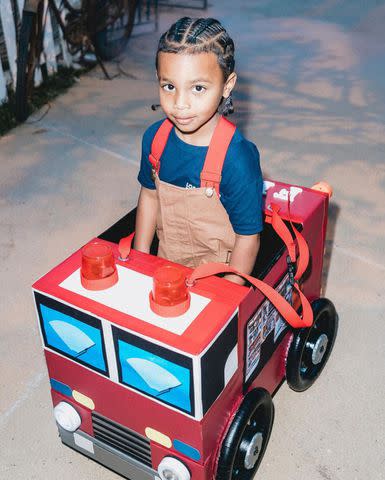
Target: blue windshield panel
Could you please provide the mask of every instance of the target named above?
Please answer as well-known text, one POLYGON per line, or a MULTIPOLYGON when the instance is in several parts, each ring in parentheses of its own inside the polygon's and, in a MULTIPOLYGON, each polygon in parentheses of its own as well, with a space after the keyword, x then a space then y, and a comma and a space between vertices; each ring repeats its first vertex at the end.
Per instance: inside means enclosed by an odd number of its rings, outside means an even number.
POLYGON ((79 359, 83 363, 87 364, 106 373, 106 366, 103 354, 101 330, 56 310, 41 304, 40 306, 47 344, 47 346, 51 347, 75 359, 79 359))
POLYGON ((118 342, 119 358, 121 369, 123 382, 149 395, 183 410, 191 413, 190 390, 190 370, 168 360, 119 339, 118 342))

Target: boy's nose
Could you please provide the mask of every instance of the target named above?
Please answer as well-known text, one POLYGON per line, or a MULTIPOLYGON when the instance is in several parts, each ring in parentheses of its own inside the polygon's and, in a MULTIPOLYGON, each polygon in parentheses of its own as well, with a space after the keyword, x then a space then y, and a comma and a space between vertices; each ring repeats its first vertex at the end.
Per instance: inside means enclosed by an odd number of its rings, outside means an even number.
POLYGON ((180 93, 175 97, 175 101, 174 105, 177 110, 183 110, 189 107, 189 105, 188 100, 186 95, 180 93))

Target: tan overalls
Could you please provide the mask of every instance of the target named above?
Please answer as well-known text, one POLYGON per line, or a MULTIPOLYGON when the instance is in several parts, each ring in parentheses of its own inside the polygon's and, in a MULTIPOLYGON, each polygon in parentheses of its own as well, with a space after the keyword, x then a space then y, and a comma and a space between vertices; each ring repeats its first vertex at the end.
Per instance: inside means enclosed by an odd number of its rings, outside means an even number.
POLYGON ((158 255, 169 260, 191 267, 195 267, 202 263, 213 262, 229 263, 235 240, 235 234, 226 211, 219 198, 219 187, 221 179, 221 173, 227 150, 236 128, 232 123, 221 117, 217 125, 210 143, 201 174, 201 188, 189 189, 172 185, 159 179, 160 159, 165 147, 173 125, 169 120, 165 120, 161 125, 153 140, 149 159, 152 165, 156 188, 159 202, 156 231, 159 239, 159 246, 158 255))

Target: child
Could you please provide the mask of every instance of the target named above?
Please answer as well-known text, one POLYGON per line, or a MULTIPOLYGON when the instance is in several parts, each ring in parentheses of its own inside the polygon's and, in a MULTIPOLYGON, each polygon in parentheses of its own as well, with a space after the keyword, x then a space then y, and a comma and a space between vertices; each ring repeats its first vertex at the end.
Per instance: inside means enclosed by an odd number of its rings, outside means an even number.
MULTIPOLYGON (((192 267, 211 261, 226 263, 247 275, 252 271, 259 248, 259 234, 262 229, 262 177, 259 162, 259 154, 255 145, 245 139, 235 126, 221 116, 218 109, 225 115, 233 111, 231 93, 235 85, 237 77, 234 71, 234 43, 220 22, 211 18, 194 19, 185 17, 177 21, 160 39, 156 59, 156 70, 159 83, 160 104, 167 118, 150 126, 143 136, 141 165, 138 179, 141 184, 137 213, 135 249, 148 253, 156 230, 159 240, 159 256, 192 267)), ((237 283, 243 283, 242 278, 229 274, 226 278, 237 283)))

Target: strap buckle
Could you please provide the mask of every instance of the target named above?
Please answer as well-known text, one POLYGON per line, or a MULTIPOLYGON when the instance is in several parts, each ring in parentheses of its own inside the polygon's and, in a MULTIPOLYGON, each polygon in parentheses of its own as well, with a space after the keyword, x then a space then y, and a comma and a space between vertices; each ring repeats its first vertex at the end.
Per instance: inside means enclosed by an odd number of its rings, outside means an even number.
POLYGON ((289 283, 293 286, 295 282, 296 265, 294 261, 293 263, 289 255, 288 254, 286 258, 287 264, 287 269, 289 277, 289 283))

